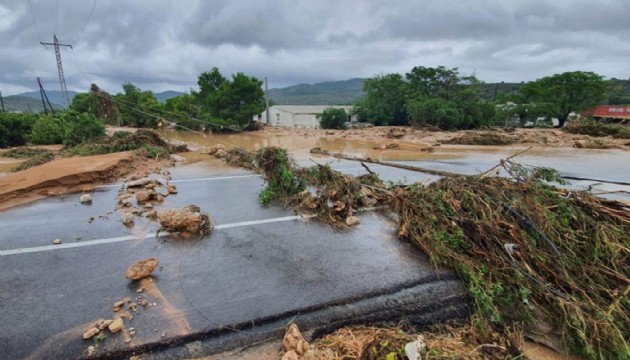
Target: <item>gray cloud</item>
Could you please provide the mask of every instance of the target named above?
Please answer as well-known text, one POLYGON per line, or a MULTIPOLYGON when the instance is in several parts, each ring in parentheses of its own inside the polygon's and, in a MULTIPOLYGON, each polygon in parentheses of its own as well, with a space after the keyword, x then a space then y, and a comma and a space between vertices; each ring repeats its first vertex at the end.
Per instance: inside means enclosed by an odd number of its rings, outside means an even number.
POLYGON ((73 43, 74 50, 62 49, 64 67, 69 89, 85 91, 93 81, 111 92, 119 91, 121 82, 128 80, 142 87, 158 91, 169 89, 186 90, 196 85, 196 75, 217 65, 226 75, 239 71, 260 77, 268 76, 272 86, 372 76, 376 74, 394 72, 405 73, 415 65, 458 67, 463 74, 475 74, 484 81, 527 81, 558 72, 573 70, 594 71, 608 77, 627 78, 630 74, 627 60, 630 55, 630 28, 627 24, 630 4, 627 0, 609 0, 601 2, 577 0, 523 0, 505 1, 497 0, 363 1, 341 0, 250 0, 230 1, 120 0, 98 1, 91 19, 83 29, 93 4, 87 0, 59 0, 58 17, 56 0, 32 0, 33 12, 40 35, 36 31, 27 0, 5 0, 0 5, 0 88, 5 95, 34 89, 36 76, 44 77, 46 88, 58 89, 53 48, 46 49, 37 43, 51 40, 54 32, 64 42, 73 43))

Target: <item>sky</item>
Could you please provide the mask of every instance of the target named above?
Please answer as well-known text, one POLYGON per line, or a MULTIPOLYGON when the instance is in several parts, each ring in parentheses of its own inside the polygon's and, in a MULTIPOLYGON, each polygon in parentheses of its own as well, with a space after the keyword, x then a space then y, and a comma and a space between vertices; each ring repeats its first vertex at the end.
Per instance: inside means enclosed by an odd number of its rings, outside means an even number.
POLYGON ((92 82, 112 93, 120 92, 122 82, 131 81, 141 88, 155 91, 174 90, 185 91, 195 87, 198 74, 217 66, 224 75, 240 72, 260 78, 269 77, 269 88, 380 75, 394 72, 403 74, 418 66, 458 68, 462 75, 474 75, 486 82, 513 82, 528 81, 566 71, 593 71, 605 77, 630 78, 630 0, 622 0, 252 0, 1 0, 0 5, 0 90, 4 96, 38 89, 35 77, 41 77, 46 90, 59 90, 54 47, 39 45, 40 41, 52 43, 53 33, 65 44, 72 44, 73 48, 61 47, 61 53, 68 90, 87 91, 92 82))

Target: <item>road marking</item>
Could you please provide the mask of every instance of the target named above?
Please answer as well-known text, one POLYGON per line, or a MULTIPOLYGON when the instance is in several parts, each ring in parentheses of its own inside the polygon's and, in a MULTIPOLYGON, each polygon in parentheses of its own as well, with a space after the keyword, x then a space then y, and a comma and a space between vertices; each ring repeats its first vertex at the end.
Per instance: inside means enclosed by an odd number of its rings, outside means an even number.
MULTIPOLYGON (((234 179, 252 178, 257 177, 261 177, 261 175, 255 174, 249 175, 242 175, 226 176, 218 177, 196 178, 191 179, 171 180, 168 182, 173 183, 182 183, 186 182, 205 181, 227 180, 234 179)), ((98 186, 95 188, 110 188, 121 187, 123 183, 115 183, 117 184, 103 185, 98 186)), ((163 180, 161 179, 155 179, 158 180, 163 180)))
MULTIPOLYGON (((131 235, 104 239, 99 239, 70 243, 64 243, 57 245, 49 245, 33 247, 5 250, 0 250, 0 256, 18 255, 21 254, 43 252, 57 250, 74 248, 98 245, 135 240, 142 240, 157 236, 152 233, 140 237, 131 235)), ((216 225, 213 229, 217 230, 256 225, 280 222, 293 221, 301 219, 306 219, 313 218, 315 215, 293 215, 295 216, 290 216, 275 218, 240 222, 216 225)), ((159 232, 160 237, 169 235, 169 232, 159 232)))

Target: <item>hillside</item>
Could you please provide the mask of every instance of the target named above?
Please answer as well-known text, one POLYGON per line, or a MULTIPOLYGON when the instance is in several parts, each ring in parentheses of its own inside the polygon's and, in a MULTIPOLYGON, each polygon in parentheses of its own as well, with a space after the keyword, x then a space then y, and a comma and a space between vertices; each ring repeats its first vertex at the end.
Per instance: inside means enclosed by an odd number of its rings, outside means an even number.
MULTIPOLYGON (((65 104, 62 96, 62 92, 59 90, 46 90, 46 94, 49 100, 53 104, 65 104)), ((41 106, 41 99, 39 91, 34 91, 30 92, 27 92, 15 95, 21 97, 27 97, 33 99, 39 100, 41 106)), ((68 91, 68 95, 71 102, 74 97, 78 93, 74 91, 68 91)))
POLYGON ((281 105, 350 105, 363 96, 363 85, 364 79, 357 78, 343 81, 324 82, 315 84, 301 84, 284 88, 275 88, 269 90, 269 98, 275 103, 281 105))
MULTIPOLYGON (((11 96, 3 97, 4 107, 7 112, 31 112, 36 113, 43 112, 44 110, 41 100, 42 99, 38 97, 37 99, 23 96, 13 95, 11 96)), ((63 107, 51 101, 52 105, 55 110, 59 110, 63 109, 63 107)))

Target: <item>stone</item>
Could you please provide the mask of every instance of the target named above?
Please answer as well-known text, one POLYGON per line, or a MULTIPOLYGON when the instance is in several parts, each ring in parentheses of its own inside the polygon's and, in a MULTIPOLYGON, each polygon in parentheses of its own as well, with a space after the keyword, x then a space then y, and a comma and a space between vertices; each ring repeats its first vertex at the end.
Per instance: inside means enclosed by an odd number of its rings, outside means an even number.
POLYGON ((137 191, 135 194, 136 200, 140 203, 149 201, 155 198, 156 193, 153 191, 137 191))
POLYGON ((426 349, 427 345, 422 336, 423 335, 419 335, 417 341, 410 342, 405 345, 405 353, 409 360, 417 360, 421 359, 421 355, 422 351, 426 349))
POLYGON ((345 221, 346 225, 349 226, 353 226, 359 223, 360 221, 358 217, 354 216, 348 216, 345 221))
POLYGON ((62 244, 62 240, 60 239, 54 239, 52 243, 55 245, 59 245, 62 244))
POLYGON ((223 149, 218 149, 214 155, 216 158, 221 159, 227 157, 228 153, 224 150, 223 149))
POLYGON ((148 179, 141 179, 139 180, 131 181, 127 183, 127 187, 141 187, 145 186, 150 183, 154 183, 154 180, 148 179))
POLYGON ((80 200, 79 198, 81 204, 88 204, 92 203, 92 198, 90 194, 84 194, 80 196, 80 200))
POLYGON ((153 207, 154 206, 150 203, 146 203, 145 205, 144 203, 144 208, 147 209, 152 209, 153 207))
POLYGON ((139 261, 132 265, 127 269, 125 273, 125 277, 132 280, 138 280, 149 276, 157 266, 158 262, 156 258, 148 258, 139 261))
POLYGON ((124 225, 132 225, 134 222, 134 215, 131 213, 124 213, 123 215, 123 219, 122 221, 124 225))
POLYGON ((305 353, 309 346, 308 342, 305 341, 300 332, 296 324, 291 324, 285 335, 283 339, 283 344, 285 348, 285 351, 289 352, 294 351, 297 355, 302 355, 305 353))
POLYGON ((99 325, 99 329, 102 330, 103 330, 109 326, 113 321, 114 320, 108 319, 110 320, 105 320, 100 324, 99 325))
POLYGON ((287 352, 283 355, 283 356, 281 360, 299 360, 299 358, 296 352, 292 350, 287 352))
POLYGON ((169 185, 167 189, 169 194, 177 194, 177 190, 175 186, 173 185, 169 185))
POLYGON ((83 339, 85 339, 86 340, 91 338, 98 334, 100 332, 99 328, 93 327, 89 329, 83 334, 83 339))
POLYGON ((113 320, 113 321, 108 327, 109 330, 113 333, 114 333, 118 332, 122 330, 124 326, 124 322, 122 318, 118 317, 117 318, 113 320))

